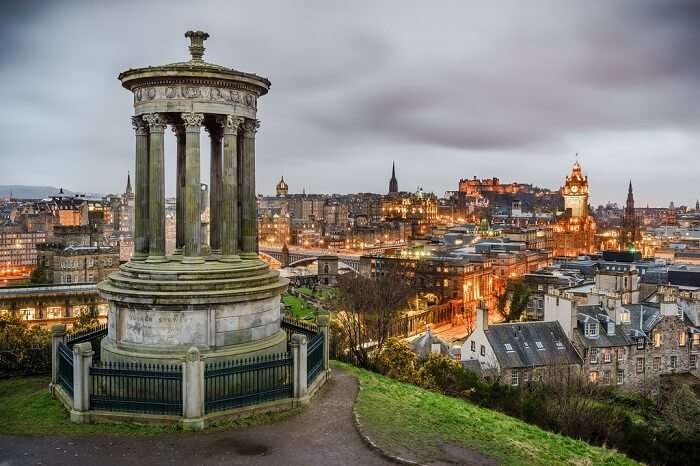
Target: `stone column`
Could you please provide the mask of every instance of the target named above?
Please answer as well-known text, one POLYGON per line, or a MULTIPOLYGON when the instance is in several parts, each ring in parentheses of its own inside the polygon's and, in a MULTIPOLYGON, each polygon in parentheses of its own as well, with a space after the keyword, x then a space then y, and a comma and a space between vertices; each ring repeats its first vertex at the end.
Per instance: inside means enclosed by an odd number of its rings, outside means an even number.
POLYGON ((210 223, 209 227, 210 247, 212 254, 221 254, 222 250, 222 193, 223 189, 222 170, 222 140, 223 134, 221 125, 215 124, 207 128, 210 136, 211 149, 210 170, 209 204, 210 210, 210 223))
POLYGON ((148 125, 139 115, 132 117, 132 125, 135 130, 136 139, 135 162, 135 196, 134 217, 133 221, 134 249, 132 260, 144 260, 147 258, 149 249, 148 232, 149 198, 149 170, 148 125))
POLYGON ((185 192, 184 241, 184 254, 183 263, 195 264, 204 262, 201 252, 201 227, 200 172, 200 128, 204 118, 204 114, 198 113, 182 113, 182 118, 185 126, 186 180, 185 192))
POLYGON ((70 413, 70 418, 72 422, 79 423, 84 423, 89 422, 90 396, 90 385, 89 370, 92 364, 92 359, 94 352, 90 342, 76 344, 73 348, 73 408, 70 413))
POLYGON ((257 259, 257 208, 255 186, 255 135, 259 126, 259 120, 245 119, 243 124, 241 164, 241 190, 240 194, 241 210, 241 258, 246 259, 257 259))
POLYGON ((324 374, 329 368, 329 345, 330 341, 329 324, 330 319, 328 315, 323 314, 317 316, 317 324, 321 333, 323 333, 323 368, 324 374))
POLYGON ((298 400, 306 396, 307 392, 307 346, 308 344, 306 336, 301 334, 293 334, 290 343, 293 360, 293 397, 298 400))
POLYGON ((62 324, 52 325, 51 331, 52 335, 51 348, 51 386, 56 385, 57 381, 58 365, 58 344, 64 341, 66 333, 66 326, 62 324))
POLYGON ((238 190, 238 165, 237 136, 239 127, 244 119, 229 115, 222 123, 223 129, 223 178, 222 221, 222 261, 229 262, 241 261, 238 255, 238 237, 239 233, 238 204, 239 195, 238 190))
POLYGON ((173 126, 173 132, 175 133, 177 142, 176 159, 176 232, 175 255, 181 255, 184 242, 184 205, 186 178, 185 133, 185 129, 184 125, 179 124, 173 126))
POLYGON ((166 261, 165 254, 165 211, 164 188, 164 131, 167 125, 164 114, 152 113, 142 117, 148 123, 150 132, 149 143, 149 216, 148 222, 149 228, 149 252, 147 262, 157 263, 166 261))
POLYGON ((183 419, 182 424, 184 430, 203 430, 204 426, 204 405, 205 401, 204 386, 204 362, 199 351, 196 347, 192 347, 188 350, 185 362, 183 364, 183 383, 182 387, 183 391, 183 419))

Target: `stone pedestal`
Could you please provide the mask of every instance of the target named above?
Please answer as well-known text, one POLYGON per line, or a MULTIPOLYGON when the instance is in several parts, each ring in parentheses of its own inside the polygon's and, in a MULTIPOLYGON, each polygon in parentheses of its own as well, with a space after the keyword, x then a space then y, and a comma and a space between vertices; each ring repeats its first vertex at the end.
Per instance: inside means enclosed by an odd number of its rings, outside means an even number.
POLYGON ((98 286, 101 294, 109 301, 108 335, 102 342, 102 360, 150 363, 179 363, 194 346, 207 362, 245 358, 286 351, 286 336, 280 325, 280 295, 289 283, 260 260, 227 263, 214 261, 201 264, 188 264, 174 261, 164 264, 150 264, 143 262, 132 262, 124 265, 98 286))

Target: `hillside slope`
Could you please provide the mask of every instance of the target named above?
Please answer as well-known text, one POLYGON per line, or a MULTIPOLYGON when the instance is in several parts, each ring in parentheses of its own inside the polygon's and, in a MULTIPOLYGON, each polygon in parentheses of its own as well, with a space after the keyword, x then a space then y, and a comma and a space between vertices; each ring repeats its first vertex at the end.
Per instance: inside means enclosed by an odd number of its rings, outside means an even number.
POLYGON ((582 441, 551 433, 503 414, 411 385, 401 383, 378 374, 363 370, 344 364, 336 363, 338 367, 349 371, 359 379, 360 389, 355 406, 355 411, 365 431, 384 451, 422 463, 462 463, 481 464, 496 463, 506 465, 634 465, 638 463, 613 450, 592 446, 582 441))

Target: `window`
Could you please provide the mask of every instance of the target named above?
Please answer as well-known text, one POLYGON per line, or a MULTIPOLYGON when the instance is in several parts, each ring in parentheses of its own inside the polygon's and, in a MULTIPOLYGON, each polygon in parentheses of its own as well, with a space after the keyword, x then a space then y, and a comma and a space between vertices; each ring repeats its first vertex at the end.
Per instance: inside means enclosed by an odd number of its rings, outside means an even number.
POLYGON ((471 341, 470 347, 471 345, 471 350, 472 352, 476 352, 476 343, 475 341, 471 341))
POLYGON ((625 323, 629 323, 630 321, 630 311, 625 309, 621 312, 620 317, 621 322, 625 323))
POLYGON ((542 345, 541 341, 536 341, 536 346, 538 350, 544 350, 543 343, 542 345))
POLYGON ((519 373, 517 369, 512 369, 511 372, 511 384, 514 386, 518 386, 519 384, 519 373))
POLYGON ((617 373, 617 384, 619 385, 623 385, 624 383, 624 370, 618 370, 617 373))
POLYGON ((653 360, 653 370, 657 371, 660 370, 661 364, 661 358, 659 357, 654 357, 653 360))
POLYGON ((608 349, 607 349, 603 351, 603 362, 606 363, 611 363, 612 357, 612 350, 608 349))
POLYGON ((677 367, 677 363, 678 357, 674 355, 673 354, 670 358, 670 363, 671 369, 676 369, 677 367))
POLYGON ((597 364, 598 362, 599 348, 591 348, 590 351, 590 363, 593 364, 597 364))
POLYGON ((556 340, 555 343, 557 349, 560 350, 564 350, 564 348, 565 348, 563 344, 560 340, 556 340))
POLYGON ((656 348, 660 347, 662 343, 663 337, 660 331, 655 331, 653 334, 653 343, 656 348))
POLYGON ((605 371, 603 374, 603 384, 608 385, 610 384, 611 380, 611 375, 610 371, 605 371))
POLYGON ((618 348, 617 351, 617 361, 621 362, 624 361, 624 348, 618 348))
POLYGON ((507 352, 514 352, 514 350, 511 344, 509 343, 505 343, 504 345, 507 352))
POLYGON ((527 383, 529 381, 530 375, 528 369, 524 369, 523 372, 523 382, 527 383))
POLYGON ((683 329, 678 331, 678 338, 679 346, 683 347, 684 346, 686 345, 687 338, 687 334, 685 330, 686 329, 683 329))
POLYGON ((525 348, 528 349, 529 349, 529 342, 525 341, 523 343, 525 348))
POLYGON ((689 365, 691 369, 696 369, 697 367, 697 354, 691 354, 690 356, 689 365))
POLYGON ((640 374, 644 372, 644 358, 637 358, 636 361, 636 372, 640 374))
POLYGON ((694 333, 692 337, 692 345, 695 346, 700 346, 700 334, 698 333, 694 333))
POLYGON ((596 322, 586 322, 585 324, 584 333, 585 331, 585 336, 590 338, 594 338, 598 336, 598 323, 596 322))
POLYGON ((485 347, 486 346, 482 345, 480 347, 480 352, 481 356, 485 356, 485 347))
POLYGON ((589 379, 591 383, 595 383, 594 384, 598 382, 598 371, 590 371, 589 375, 589 379))
POLYGON ((637 349, 639 350, 643 350, 645 346, 644 337, 639 337, 637 340, 637 349))

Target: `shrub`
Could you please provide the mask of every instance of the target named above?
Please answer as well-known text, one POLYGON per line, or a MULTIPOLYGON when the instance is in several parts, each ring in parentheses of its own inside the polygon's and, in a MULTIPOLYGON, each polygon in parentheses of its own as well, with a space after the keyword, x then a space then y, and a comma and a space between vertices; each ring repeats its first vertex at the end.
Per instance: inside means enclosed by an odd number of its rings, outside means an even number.
POLYGON ((416 356, 410 348, 407 342, 403 339, 394 337, 387 340, 383 349, 378 358, 378 367, 381 372, 386 375, 397 380, 408 383, 413 383, 417 380, 416 375, 416 356))
POLYGON ((425 359, 417 374, 419 384, 426 388, 444 393, 456 394, 458 392, 457 385, 457 374, 461 368, 458 362, 451 358, 440 353, 431 353, 427 359, 425 359))
POLYGON ((0 375, 11 375, 19 373, 28 374, 47 373, 51 366, 50 332, 38 326, 29 327, 27 323, 19 317, 11 315, 0 316, 0 375))

